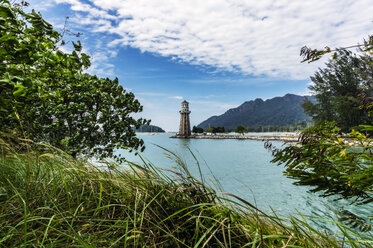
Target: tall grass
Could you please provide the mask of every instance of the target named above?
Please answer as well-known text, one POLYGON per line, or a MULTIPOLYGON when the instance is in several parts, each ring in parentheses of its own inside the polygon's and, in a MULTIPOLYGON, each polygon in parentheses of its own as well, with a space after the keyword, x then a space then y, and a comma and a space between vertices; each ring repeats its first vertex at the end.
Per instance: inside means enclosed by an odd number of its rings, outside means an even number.
POLYGON ((180 169, 171 173, 165 173, 150 163, 144 161, 144 165, 129 163, 122 167, 109 162, 103 167, 84 161, 75 160, 55 148, 25 140, 2 136, 0 141, 0 247, 224 247, 372 247, 372 243, 358 236, 340 224, 341 231, 345 232, 343 241, 313 229, 305 220, 293 217, 285 220, 275 215, 270 216, 242 201, 233 202, 220 196, 203 182, 203 177, 197 179, 190 174, 186 165, 175 155, 171 154, 180 169))

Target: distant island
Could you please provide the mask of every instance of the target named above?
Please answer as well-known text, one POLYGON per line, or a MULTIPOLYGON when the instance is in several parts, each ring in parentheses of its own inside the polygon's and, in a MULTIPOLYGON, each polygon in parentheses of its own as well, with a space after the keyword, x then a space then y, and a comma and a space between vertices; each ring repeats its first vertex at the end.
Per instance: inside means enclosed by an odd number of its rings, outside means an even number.
POLYGON ((157 126, 151 125, 144 125, 140 126, 140 128, 136 129, 135 128, 135 132, 155 132, 164 133, 165 131, 161 128, 157 126))
MULTIPOLYGON (((245 102, 236 108, 230 109, 223 114, 218 116, 213 116, 202 122, 197 127, 207 130, 210 127, 224 127, 226 131, 234 131, 236 127, 240 125, 246 128, 246 131, 258 132, 265 131, 292 131, 306 128, 311 122, 311 117, 305 114, 301 105, 306 98, 306 97, 293 94, 286 94, 285 96, 272 98, 265 101, 259 98, 245 102)), ((311 101, 315 101, 314 96, 307 96, 307 99, 311 101)))

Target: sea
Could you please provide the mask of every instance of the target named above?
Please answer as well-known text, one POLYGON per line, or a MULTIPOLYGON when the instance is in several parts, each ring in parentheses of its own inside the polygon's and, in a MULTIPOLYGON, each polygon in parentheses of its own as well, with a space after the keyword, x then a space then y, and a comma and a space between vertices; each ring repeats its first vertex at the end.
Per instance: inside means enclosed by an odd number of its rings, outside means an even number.
MULTIPOLYGON (((261 210, 270 214, 274 211, 278 215, 284 217, 295 216, 299 218, 305 218, 314 227, 326 233, 338 233, 339 229, 331 220, 338 220, 339 215, 342 211, 347 210, 360 216, 371 216, 373 212, 373 204, 363 206, 354 204, 350 200, 340 199, 336 197, 322 197, 320 193, 312 193, 312 187, 294 185, 295 181, 283 175, 284 167, 270 161, 273 159, 271 152, 265 148, 264 141, 227 139, 181 139, 169 138, 176 133, 137 133, 138 137, 145 141, 146 150, 136 155, 125 150, 118 151, 129 161, 140 164, 146 161, 166 171, 177 169, 177 165, 172 158, 176 155, 186 164, 193 176, 200 178, 200 172, 205 181, 219 193, 226 192, 236 195, 251 203, 261 210)), ((247 135, 283 135, 285 133, 248 133, 247 135)), ((283 141, 272 141, 272 145, 281 148, 285 145, 283 141)))

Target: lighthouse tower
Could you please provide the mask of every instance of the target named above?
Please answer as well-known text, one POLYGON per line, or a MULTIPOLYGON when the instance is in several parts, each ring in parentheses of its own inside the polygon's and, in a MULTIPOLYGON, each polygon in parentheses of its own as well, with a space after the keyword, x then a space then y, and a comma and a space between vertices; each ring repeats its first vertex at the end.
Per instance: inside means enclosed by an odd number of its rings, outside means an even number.
POLYGON ((178 136, 183 137, 187 137, 191 135, 190 122, 189 113, 190 115, 191 111, 189 111, 189 104, 185 99, 181 104, 181 110, 179 111, 181 115, 180 119, 180 123, 178 136))

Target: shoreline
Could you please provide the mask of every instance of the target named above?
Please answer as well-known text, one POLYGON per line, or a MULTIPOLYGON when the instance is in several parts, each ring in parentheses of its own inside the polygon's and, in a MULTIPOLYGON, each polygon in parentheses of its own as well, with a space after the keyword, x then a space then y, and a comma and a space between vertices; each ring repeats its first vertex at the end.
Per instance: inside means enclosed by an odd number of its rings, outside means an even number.
MULTIPOLYGON (((184 136, 174 135, 169 138, 188 139, 237 139, 246 140, 267 141, 282 141, 286 143, 289 142, 298 142, 299 136, 299 135, 292 136, 288 135, 287 136, 281 135, 264 136, 252 135, 196 135, 184 136)), ((343 138, 343 144, 346 144, 351 147, 358 147, 362 145, 356 140, 349 138, 343 138)), ((373 141, 370 141, 367 143, 363 145, 367 145, 370 143, 369 142, 373 142, 373 141)))
POLYGON ((171 138, 192 139, 239 139, 248 140, 269 141, 276 141, 293 142, 297 142, 299 137, 300 136, 259 136, 239 135, 199 135, 181 136, 175 135, 170 137, 171 138))

